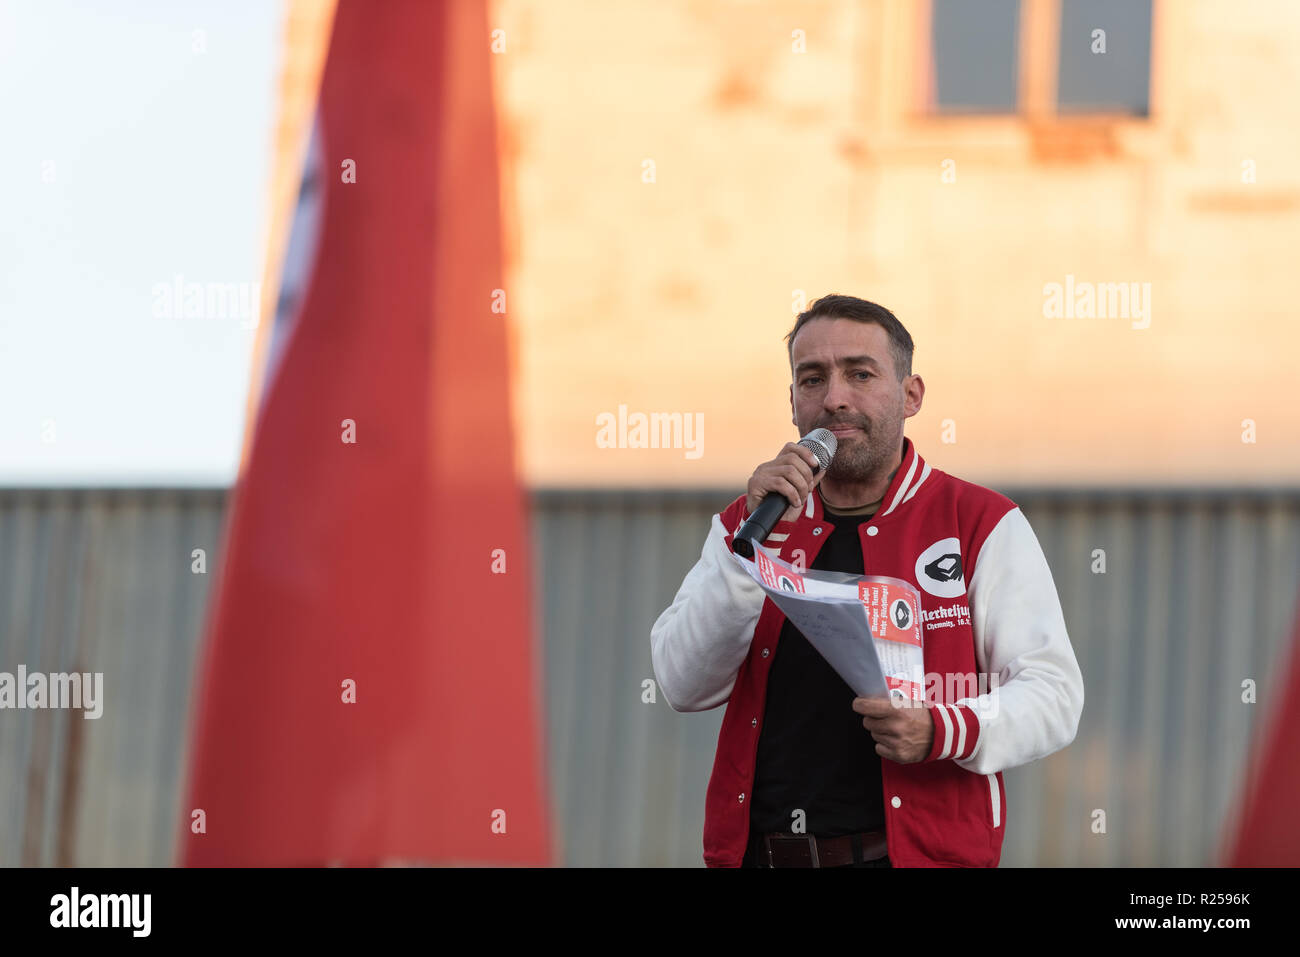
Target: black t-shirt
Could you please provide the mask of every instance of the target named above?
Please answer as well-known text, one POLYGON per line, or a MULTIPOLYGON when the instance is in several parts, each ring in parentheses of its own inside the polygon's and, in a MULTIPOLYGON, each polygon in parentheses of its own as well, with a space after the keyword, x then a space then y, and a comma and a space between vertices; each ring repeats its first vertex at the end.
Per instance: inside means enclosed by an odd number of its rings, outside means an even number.
MULTIPOLYGON (((883 789, 879 756, 875 751, 876 743, 851 705, 856 694, 787 619, 783 626, 769 673, 764 716, 758 747, 750 817, 751 831, 791 833, 796 808, 805 811, 805 833, 825 837, 884 829, 883 789)), ((826 510, 824 516, 836 526, 809 568, 860 574, 864 573, 858 525, 870 518, 870 514, 839 515, 826 510)))

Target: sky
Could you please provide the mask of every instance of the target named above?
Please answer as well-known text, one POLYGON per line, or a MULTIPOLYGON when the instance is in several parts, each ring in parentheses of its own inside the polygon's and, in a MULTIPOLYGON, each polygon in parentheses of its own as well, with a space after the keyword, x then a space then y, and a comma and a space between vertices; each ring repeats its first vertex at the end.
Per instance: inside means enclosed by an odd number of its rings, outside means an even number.
POLYGON ((237 468, 262 269, 282 8, 277 0, 81 3, 58 0, 0 1, 0 343, 0 485, 227 485, 237 468), (238 298, 223 310, 222 299, 233 292, 253 305, 241 312, 238 298))

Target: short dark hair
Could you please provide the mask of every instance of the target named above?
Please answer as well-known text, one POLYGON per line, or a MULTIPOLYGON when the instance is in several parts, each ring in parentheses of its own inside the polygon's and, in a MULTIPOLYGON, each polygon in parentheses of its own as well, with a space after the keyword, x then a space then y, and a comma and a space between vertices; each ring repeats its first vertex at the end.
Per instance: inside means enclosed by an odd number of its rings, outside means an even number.
POLYGON ((890 310, 878 304, 848 295, 830 294, 820 298, 798 316, 794 326, 786 337, 788 353, 793 368, 793 341, 799 330, 808 322, 820 318, 845 318, 877 324, 884 328, 890 340, 893 362, 899 382, 910 373, 914 348, 913 340, 907 330, 890 310))

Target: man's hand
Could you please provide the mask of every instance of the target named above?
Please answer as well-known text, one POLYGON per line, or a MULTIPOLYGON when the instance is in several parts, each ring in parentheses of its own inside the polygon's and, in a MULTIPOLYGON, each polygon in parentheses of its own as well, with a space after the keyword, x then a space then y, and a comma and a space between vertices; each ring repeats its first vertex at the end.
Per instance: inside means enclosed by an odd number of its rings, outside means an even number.
POLYGON ((768 493, 777 493, 785 497, 791 506, 781 515, 780 521, 796 521, 810 491, 819 484, 824 472, 818 472, 815 476, 813 470, 818 467, 818 461, 812 451, 794 442, 786 443, 776 458, 757 467, 748 482, 746 493, 746 510, 751 516, 768 493))
POLYGON ((914 763, 922 761, 928 754, 934 742, 934 722, 930 711, 922 702, 898 697, 863 697, 853 699, 852 706, 854 711, 865 716, 862 722, 876 742, 876 754, 899 763, 914 763))

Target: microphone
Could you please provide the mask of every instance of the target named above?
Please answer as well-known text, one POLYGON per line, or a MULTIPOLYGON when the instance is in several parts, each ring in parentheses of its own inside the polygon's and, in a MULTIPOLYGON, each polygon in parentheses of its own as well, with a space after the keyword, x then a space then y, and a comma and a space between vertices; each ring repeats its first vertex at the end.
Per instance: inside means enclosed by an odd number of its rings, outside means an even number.
MULTIPOLYGON (((735 553, 746 559, 753 559, 755 543, 765 541, 783 513, 793 505, 780 492, 768 492, 754 511, 734 536, 732 546, 735 553)), ((817 465, 813 470, 814 477, 828 467, 836 451, 837 439, 833 432, 823 427, 812 431, 797 443, 811 451, 817 460, 817 465)))

